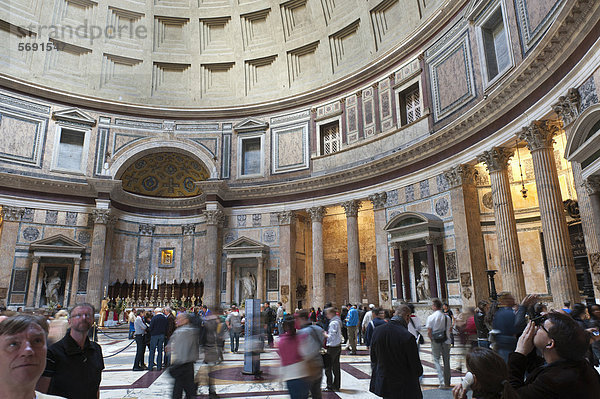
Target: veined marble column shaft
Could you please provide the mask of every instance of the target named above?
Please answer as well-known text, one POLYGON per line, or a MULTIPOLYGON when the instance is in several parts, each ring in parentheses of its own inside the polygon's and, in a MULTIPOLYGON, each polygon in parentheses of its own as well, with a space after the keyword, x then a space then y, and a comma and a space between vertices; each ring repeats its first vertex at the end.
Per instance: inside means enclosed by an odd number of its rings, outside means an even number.
POLYGON ((40 259, 39 255, 32 257, 32 263, 29 281, 29 285, 28 289, 26 305, 28 307, 34 307, 35 292, 36 282, 38 274, 40 259))
POLYGON ((81 259, 74 259, 73 272, 72 277, 71 290, 70 297, 69 306, 74 306, 77 302, 77 294, 78 288, 81 259))
POLYGON ((135 278, 139 281, 145 280, 146 282, 150 282, 152 273, 152 268, 151 263, 153 248, 153 235, 156 228, 155 224, 139 224, 138 229, 139 233, 138 237, 137 256, 137 268, 135 278))
POLYGON ((591 274, 595 296, 600 298, 600 177, 588 179, 584 182, 582 176, 581 165, 577 162, 571 162, 574 179, 574 184, 576 188, 582 227, 591 274))
MULTIPOLYGON (((0 246, 3 256, 0 256, 0 287, 5 288, 7 293, 9 292, 9 286, 11 279, 17 239, 18 238, 19 224, 25 212, 24 208, 9 206, 2 206, 2 228, 0 231, 0 246)), ((6 298, 4 304, 8 305, 8 298, 6 298)))
POLYGON ((261 257, 257 257, 257 294, 256 298, 261 300, 261 303, 264 303, 267 299, 265 293, 265 274, 264 265, 265 259, 261 257))
MULTIPOLYGON (((594 232, 590 236, 590 242, 589 244, 586 236, 586 248, 591 252, 600 252, 600 176, 590 176, 583 184, 583 188, 586 188, 585 193, 589 199, 590 215, 592 219, 586 221, 590 228, 594 232)), ((582 224, 584 223, 583 214, 582 215, 582 224)), ((581 196, 585 198, 585 195, 581 196)), ((580 209, 581 211, 581 204, 580 209)))
POLYGON ((559 128, 558 124, 547 121, 534 121, 530 126, 523 128, 518 138, 525 141, 532 155, 544 239, 544 243, 550 276, 550 281, 554 303, 559 307, 566 300, 576 303, 580 301, 573 255, 563 205, 553 149, 553 137, 559 128))
POLYGON ((428 274, 430 293, 432 298, 439 298, 436 267, 435 261, 434 248, 434 244, 436 240, 432 238, 427 238, 425 239, 427 251, 428 274))
POLYGON ((326 208, 321 206, 307 209, 308 212, 311 219, 312 229, 312 277, 313 293, 312 304, 315 308, 324 306, 325 302, 325 281, 323 237, 323 219, 326 213, 326 208))
POLYGON ((218 210, 205 210, 203 214, 205 215, 207 220, 206 229, 206 259, 203 270, 204 292, 202 300, 207 306, 212 307, 221 304, 220 295, 219 277, 221 276, 220 258, 221 249, 219 243, 219 229, 224 220, 224 215, 222 211, 218 210))
POLYGON ((296 306, 296 287, 297 283, 296 278, 296 233, 295 224, 296 216, 293 211, 285 211, 277 213, 277 218, 279 226, 280 250, 280 298, 287 311, 292 311, 296 306))
POLYGON ((401 262, 400 244, 396 243, 393 248, 394 263, 393 268, 394 266, 394 283, 396 286, 396 298, 399 300, 405 298, 402 281, 403 281, 402 266, 403 266, 401 262))
POLYGON ((401 256, 402 262, 402 273, 404 284, 404 299, 409 302, 413 302, 410 280, 409 259, 409 255, 408 246, 400 246, 402 252, 401 256))
POLYGON ((189 280, 193 278, 192 266, 194 261, 195 243, 195 224, 190 224, 182 225, 182 232, 183 236, 182 243, 182 256, 181 273, 180 275, 182 279, 189 280))
MULTIPOLYGON (((226 263, 226 296, 225 300, 228 305, 230 305, 233 301, 233 269, 232 265, 233 259, 231 258, 227 258, 226 263)), ((241 306, 241 304, 237 305, 241 306)))
POLYGON ((89 272, 88 276, 86 301, 94 305, 96 309, 100 309, 103 293, 102 283, 104 274, 104 256, 105 252, 107 224, 111 214, 111 209, 98 208, 93 210, 92 216, 94 221, 91 255, 89 272))
POLYGON ((485 152, 479 157, 480 161, 485 163, 489 172, 491 184, 493 202, 501 270, 502 275, 503 289, 512 293, 518 302, 525 297, 526 293, 520 250, 518 239, 514 209, 511 194, 507 168, 509 159, 513 156, 514 150, 502 147, 496 147, 491 150, 485 152))
POLYGON ((386 224, 386 217, 385 206, 387 199, 387 192, 381 192, 369 196, 368 199, 373 203, 375 239, 378 283, 379 296, 378 294, 379 306, 386 308, 391 308, 391 293, 382 291, 382 281, 388 281, 388 287, 391 287, 389 268, 388 243, 387 233, 384 229, 386 224))
POLYGON ((362 303, 361 286, 360 263, 360 253, 358 227, 358 211, 361 206, 360 201, 354 200, 342 202, 341 206, 345 209, 347 225, 347 240, 348 262, 348 284, 349 302, 355 305, 362 303))

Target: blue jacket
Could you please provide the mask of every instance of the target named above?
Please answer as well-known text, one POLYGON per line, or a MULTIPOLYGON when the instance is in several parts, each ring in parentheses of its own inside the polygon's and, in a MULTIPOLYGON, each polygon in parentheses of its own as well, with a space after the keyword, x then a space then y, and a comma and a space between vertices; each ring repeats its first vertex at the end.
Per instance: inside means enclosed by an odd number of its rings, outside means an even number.
POLYGON ((347 316, 346 319, 346 326, 350 327, 359 325, 359 317, 358 312, 356 308, 352 307, 349 311, 347 316))
POLYGON ((152 336, 163 335, 167 334, 166 333, 168 322, 167 317, 160 313, 152 317, 149 328, 150 334, 152 336))

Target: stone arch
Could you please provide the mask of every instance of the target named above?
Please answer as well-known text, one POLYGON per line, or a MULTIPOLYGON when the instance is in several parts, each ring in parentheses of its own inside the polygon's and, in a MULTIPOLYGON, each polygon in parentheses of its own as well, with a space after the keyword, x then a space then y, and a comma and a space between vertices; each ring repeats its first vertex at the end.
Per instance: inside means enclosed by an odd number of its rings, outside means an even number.
POLYGON ((140 142, 118 155, 113 161, 109 168, 108 173, 113 179, 117 179, 129 166, 142 157, 153 153, 164 152, 175 152, 190 156, 196 159, 205 166, 210 175, 208 179, 219 179, 218 169, 215 158, 205 148, 198 144, 191 141, 186 141, 154 140, 140 142))
POLYGON ((443 224, 442 219, 434 215, 420 212, 408 211, 396 215, 388 222, 384 228, 388 232, 397 228, 412 226, 422 226, 425 230, 430 226, 435 229, 440 228, 443 224))
POLYGON ((567 131, 567 140, 564 157, 570 161, 575 161, 581 163, 594 153, 600 146, 600 104, 596 104, 587 108, 576 120, 567 131), (594 133, 592 130, 596 130, 594 133))

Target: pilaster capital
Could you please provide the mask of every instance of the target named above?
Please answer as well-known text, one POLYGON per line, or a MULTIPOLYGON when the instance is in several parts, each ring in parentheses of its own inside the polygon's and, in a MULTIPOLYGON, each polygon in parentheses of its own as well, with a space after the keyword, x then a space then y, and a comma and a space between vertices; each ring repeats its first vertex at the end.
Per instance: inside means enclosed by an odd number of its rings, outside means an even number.
POLYGON ((81 263, 81 258, 74 258, 73 261, 74 261, 74 265, 75 267, 79 267, 81 263))
POLYGON ((326 208, 322 206, 318 206, 316 207, 312 207, 307 209, 308 215, 309 213, 310 218, 314 223, 314 221, 318 222, 322 222, 323 219, 326 213, 326 208))
POLYGON ((182 234, 185 235, 192 235, 195 233, 195 229, 196 225, 192 223, 193 224, 186 224, 181 226, 182 228, 182 234))
POLYGON ((13 222, 17 222, 21 221, 21 219, 25 212, 25 209, 20 207, 8 206, 2 206, 2 211, 1 209, 2 216, 2 220, 7 221, 13 222))
POLYGON ((206 180, 194 182, 197 187, 199 187, 203 194, 208 195, 216 195, 223 198, 228 190, 228 186, 227 183, 221 180, 206 180))
POLYGON ((408 242, 404 242, 400 241, 398 242, 393 242, 392 245, 395 248, 402 252, 402 251, 407 250, 410 248, 410 244, 408 242))
POLYGON ((429 237, 425 237, 425 240, 426 244, 440 245, 444 242, 443 241, 442 237, 435 237, 427 236, 429 237))
POLYGON ((39 264, 41 259, 41 257, 39 256, 33 256, 32 259, 32 264, 39 264))
POLYGON ((385 205, 387 201, 387 192, 382 192, 380 193, 376 193, 368 196, 368 200, 372 202, 374 210, 380 210, 385 208, 385 205))
POLYGON ((570 88, 567 92, 566 96, 560 96, 557 103, 553 104, 552 108, 562 120, 565 127, 572 123, 576 118, 579 114, 580 96, 579 91, 575 88, 570 88))
POLYGON ((221 226, 223 225, 225 220, 225 216, 222 210, 218 209, 216 210, 205 210, 203 213, 207 220, 207 224, 210 225, 214 225, 221 226))
POLYGON ((358 212, 362 205, 360 200, 349 200, 351 201, 346 201, 341 203, 341 205, 344 209, 347 218, 348 217, 356 217, 358 214, 358 212))
POLYGON ((514 150, 504 147, 495 147, 490 150, 486 151, 478 157, 479 162, 485 163, 487 168, 489 172, 496 172, 501 171, 507 169, 508 162, 510 158, 514 155, 514 150))
POLYGON ((140 224, 139 227, 139 231, 140 235, 150 236, 153 235, 154 231, 155 231, 156 225, 152 224, 140 224))
POLYGON ((560 130, 560 122, 544 120, 545 121, 534 121, 528 126, 522 128, 521 132, 517 134, 518 139, 526 142, 528 149, 532 151, 540 150, 546 148, 552 148, 552 144, 554 143, 553 137, 560 130))
POLYGON ((96 224, 100 224, 104 225, 109 224, 110 221, 111 223, 111 210, 109 209, 101 209, 97 208, 92 211, 92 217, 95 225, 96 224))
POLYGON ((289 225, 293 223, 296 217, 295 212, 290 210, 291 211, 286 211, 278 212, 276 213, 278 226, 279 225, 289 225))
POLYGON ((589 176, 582 184, 582 185, 587 191, 589 195, 600 194, 600 176, 589 176))
POLYGON ((444 176, 448 182, 450 187, 453 188, 459 187, 463 185, 472 184, 474 185, 476 181, 477 171, 475 167, 471 165, 465 164, 461 164, 443 172, 444 176))
POLYGON ((357 98, 361 98, 363 93, 363 92, 364 91, 360 90, 356 92, 356 96, 357 98))

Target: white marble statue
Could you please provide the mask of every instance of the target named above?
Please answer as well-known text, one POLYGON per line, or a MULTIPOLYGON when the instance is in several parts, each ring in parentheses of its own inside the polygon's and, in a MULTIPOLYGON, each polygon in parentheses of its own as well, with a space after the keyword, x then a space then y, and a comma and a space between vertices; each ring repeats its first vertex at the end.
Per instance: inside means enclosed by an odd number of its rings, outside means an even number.
POLYGON ((58 303, 59 299, 59 291, 62 281, 58 275, 58 271, 54 271, 50 277, 45 273, 44 283, 45 285, 46 300, 46 304, 54 304, 58 303))
POLYGON ((255 298, 256 294, 256 277, 249 272, 247 272, 246 276, 242 277, 242 302, 246 299, 251 299, 255 298))
POLYGON ((420 277, 417 284, 417 290, 418 300, 420 301, 429 299, 431 296, 429 284, 429 278, 428 267, 427 262, 421 261, 421 266, 420 277))

